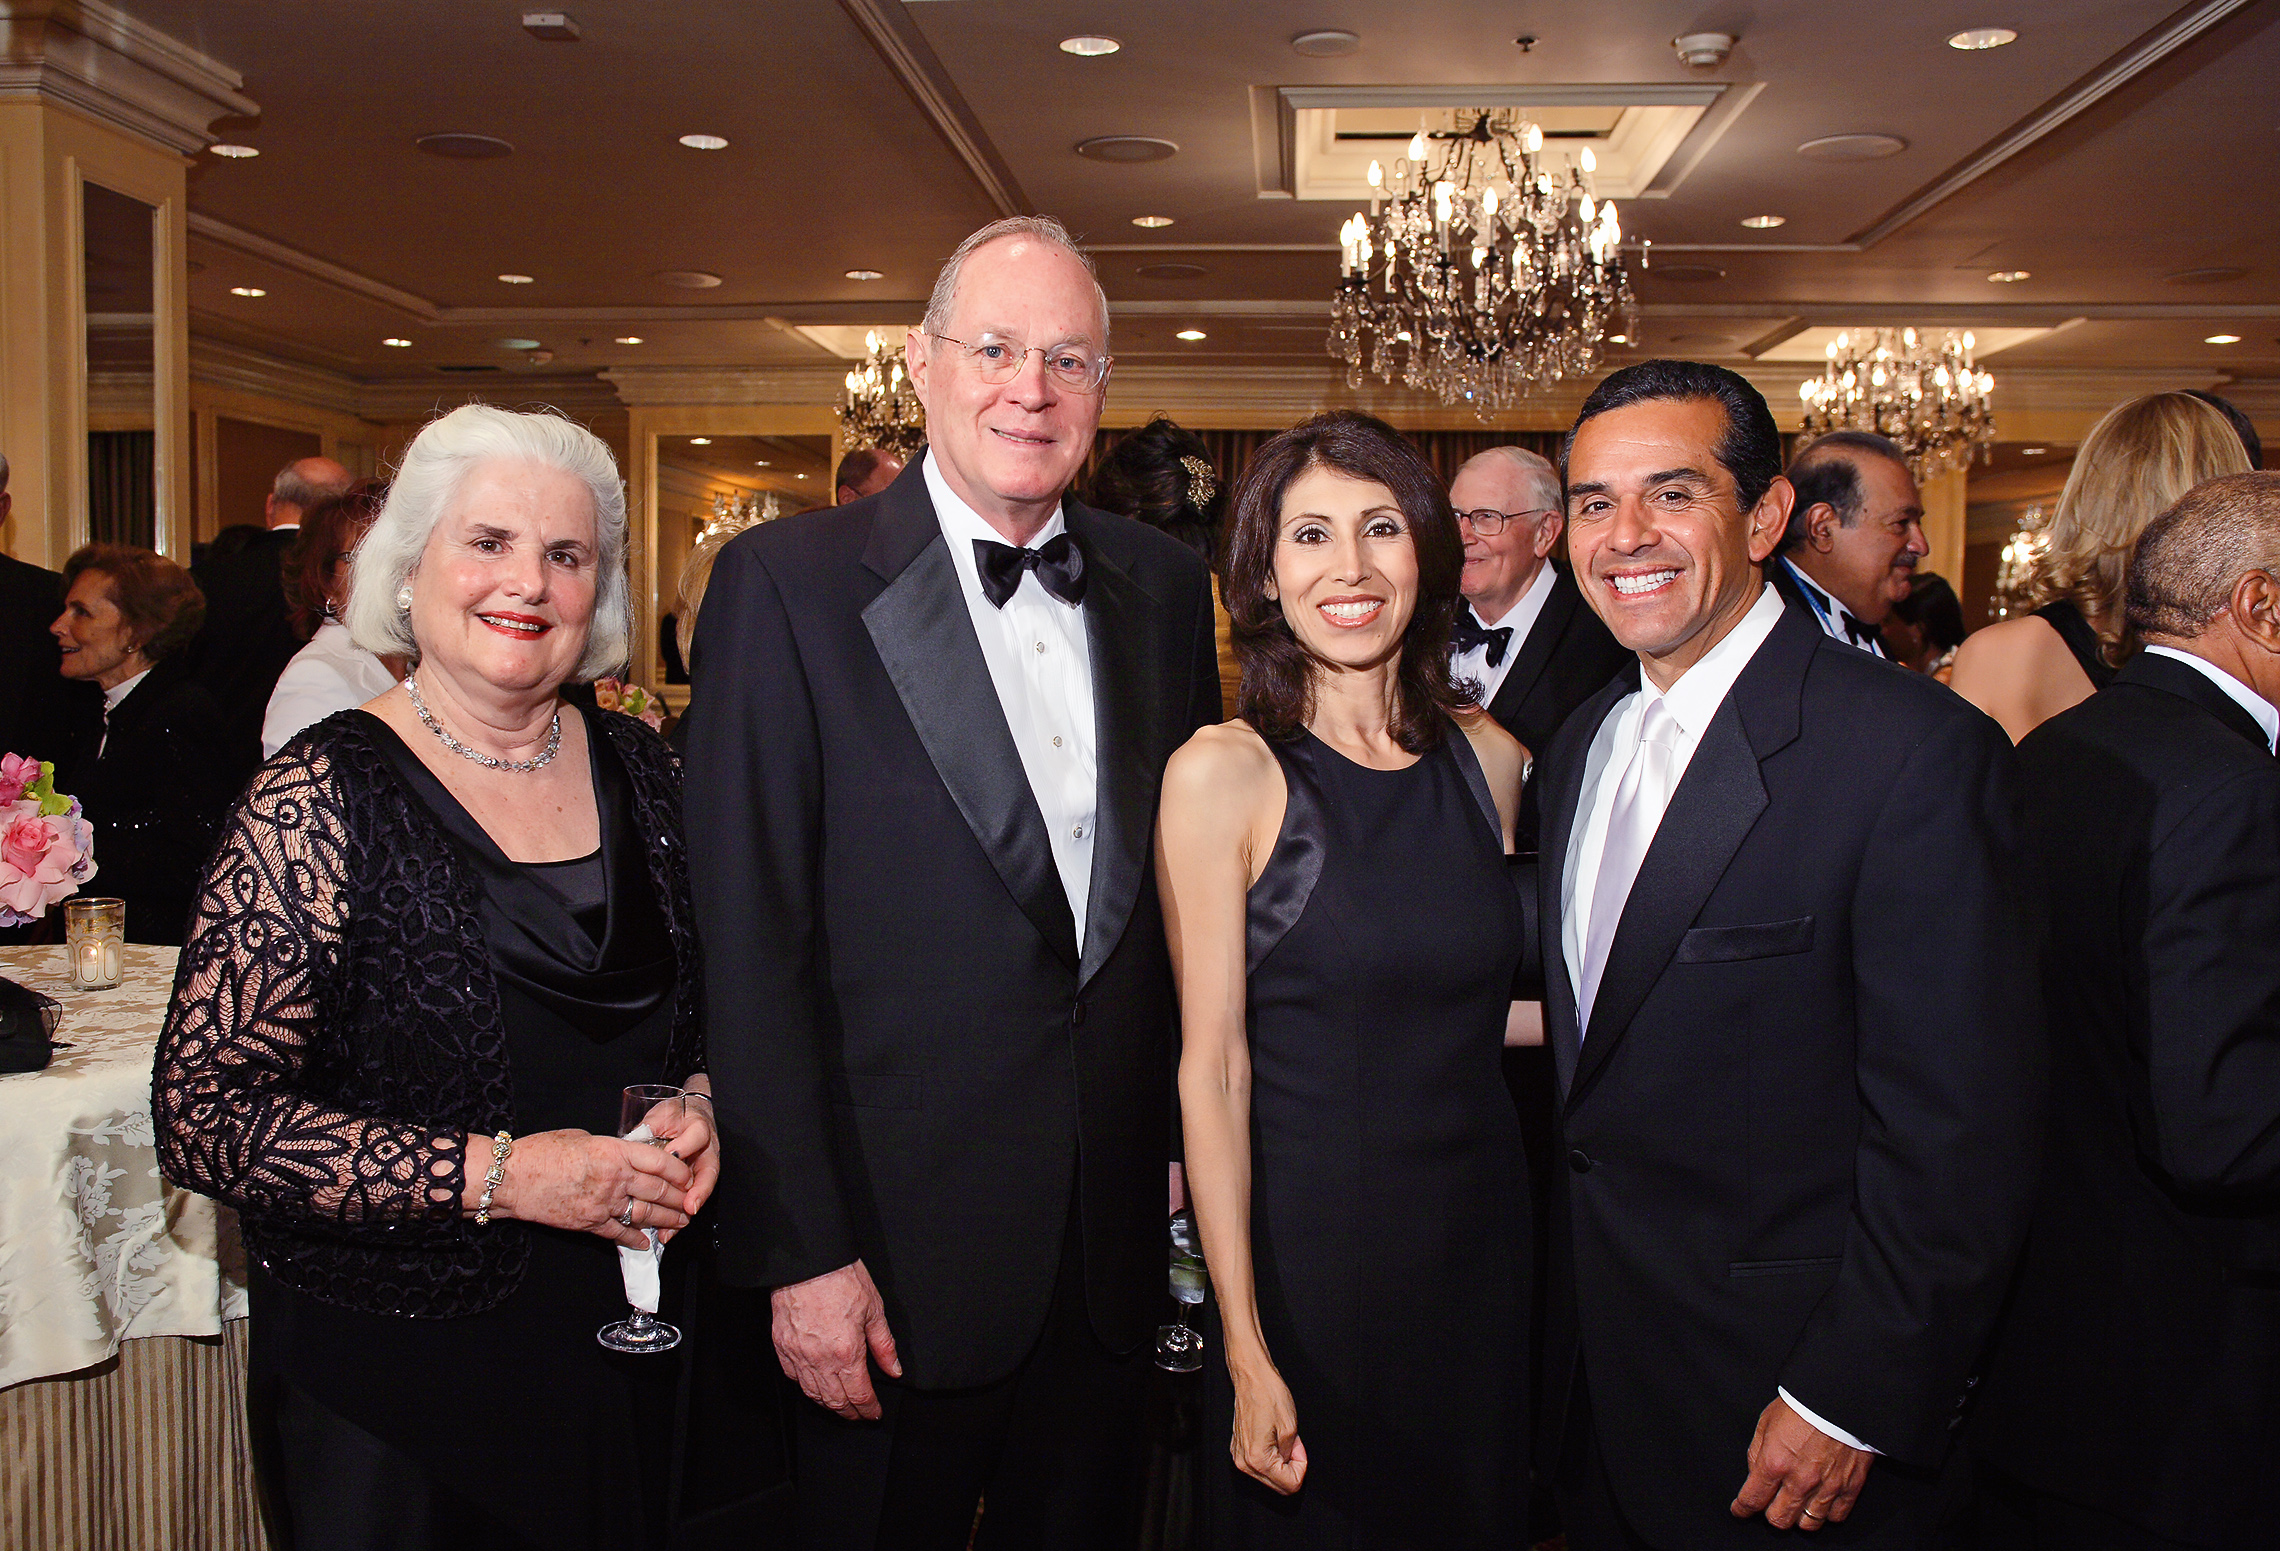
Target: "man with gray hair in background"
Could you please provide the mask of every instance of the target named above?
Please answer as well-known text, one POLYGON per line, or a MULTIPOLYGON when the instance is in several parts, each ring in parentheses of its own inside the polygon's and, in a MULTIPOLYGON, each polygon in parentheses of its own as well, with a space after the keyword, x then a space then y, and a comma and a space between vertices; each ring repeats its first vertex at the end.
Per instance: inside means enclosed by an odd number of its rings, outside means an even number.
POLYGON ((2280 887, 2280 474, 2255 472, 2207 480, 2144 528, 2129 564, 2126 617, 2145 645, 2107 688, 2045 722, 2019 743, 2031 847, 2040 865, 2049 926, 2042 964, 2052 1050, 2052 1095, 2042 1187, 2012 1303, 1993 1345, 1971 1438, 1988 1477, 1982 1545, 1996 1551, 2041 1547, 2221 1548, 2280 1545, 2280 1510, 2264 1474, 2280 1451, 2280 887))
POLYGON ((1107 306, 1089 262, 1057 222, 1014 217, 976 231, 948 261, 906 352, 930 433, 924 455, 877 495, 750 529, 721 549, 697 625, 687 791, 690 870, 705 951, 708 1049, 723 1133, 721 1264, 732 1283, 771 1288, 774 1346, 801 1390, 796 1451, 802 1545, 963 1550, 986 1495, 977 1545, 1090 1549, 1134 1541, 1147 1344, 1165 1308, 1175 1003, 1151 860, 1157 789, 1169 754, 1220 713, 1210 578, 1200 557, 1173 537, 1065 498, 1093 443, 1110 365, 1107 306))
POLYGON ((1452 677, 1479 684, 1483 708, 1532 753, 1541 753, 1568 714, 1634 660, 1587 606, 1572 579, 1551 558, 1565 527, 1564 493, 1558 473, 1548 460, 1523 448, 1502 445, 1477 454, 1460 467, 1449 488, 1465 546, 1460 586, 1465 602, 1452 633, 1452 677))

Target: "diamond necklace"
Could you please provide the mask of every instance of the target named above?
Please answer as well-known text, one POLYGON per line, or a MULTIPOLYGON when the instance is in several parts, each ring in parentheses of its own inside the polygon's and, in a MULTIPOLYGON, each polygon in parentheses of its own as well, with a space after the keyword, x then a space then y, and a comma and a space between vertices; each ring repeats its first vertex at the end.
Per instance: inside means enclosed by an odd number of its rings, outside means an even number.
POLYGON ((469 747, 456 738, 442 725, 425 704, 414 675, 408 673, 403 682, 414 710, 421 721, 450 751, 490 769, 517 772, 534 771, 547 765, 555 756, 561 744, 562 728, 559 704, 553 715, 548 742, 542 751, 530 759, 518 761, 504 760, 469 747))

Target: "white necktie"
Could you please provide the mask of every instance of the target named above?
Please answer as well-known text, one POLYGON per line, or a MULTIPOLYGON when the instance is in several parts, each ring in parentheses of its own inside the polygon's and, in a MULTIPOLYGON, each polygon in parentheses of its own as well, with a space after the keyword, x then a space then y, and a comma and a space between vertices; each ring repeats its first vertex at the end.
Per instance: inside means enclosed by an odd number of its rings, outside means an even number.
POLYGON ((1578 992, 1579 1026, 1587 1029, 1606 961, 1633 883, 1670 800, 1679 728, 1660 695, 1647 703, 1640 721, 1638 744, 1619 784, 1610 813, 1585 936, 1578 992))

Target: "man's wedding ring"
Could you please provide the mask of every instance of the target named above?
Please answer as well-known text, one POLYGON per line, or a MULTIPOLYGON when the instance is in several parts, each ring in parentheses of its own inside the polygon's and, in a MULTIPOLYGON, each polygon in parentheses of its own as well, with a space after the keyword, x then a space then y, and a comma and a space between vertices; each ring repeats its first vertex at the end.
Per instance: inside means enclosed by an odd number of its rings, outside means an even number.
POLYGON ((1825 1515, 1809 1508, 1805 1508, 1801 1510, 1801 1517, 1819 1520, 1825 1520, 1825 1515))
POLYGON ((633 1226, 633 1216, 634 1204, 633 1199, 629 1196, 624 1211, 619 1218, 621 1225, 629 1228, 633 1226))

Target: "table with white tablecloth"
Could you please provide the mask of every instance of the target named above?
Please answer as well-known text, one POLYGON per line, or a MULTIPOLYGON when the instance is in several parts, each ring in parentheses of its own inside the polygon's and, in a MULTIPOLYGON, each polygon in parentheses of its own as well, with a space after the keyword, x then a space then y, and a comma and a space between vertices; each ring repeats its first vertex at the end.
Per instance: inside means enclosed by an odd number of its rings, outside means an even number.
POLYGON ((170 1187, 159 1173, 151 1113, 151 1062, 173 983, 175 948, 129 945, 123 984, 105 992, 72 991, 62 946, 0 949, 0 973, 63 1005, 52 1063, 42 1072, 0 1076, 0 1545, 238 1551, 262 1545, 250 1477, 243 1410, 246 1292, 234 1215, 209 1199, 170 1187))

